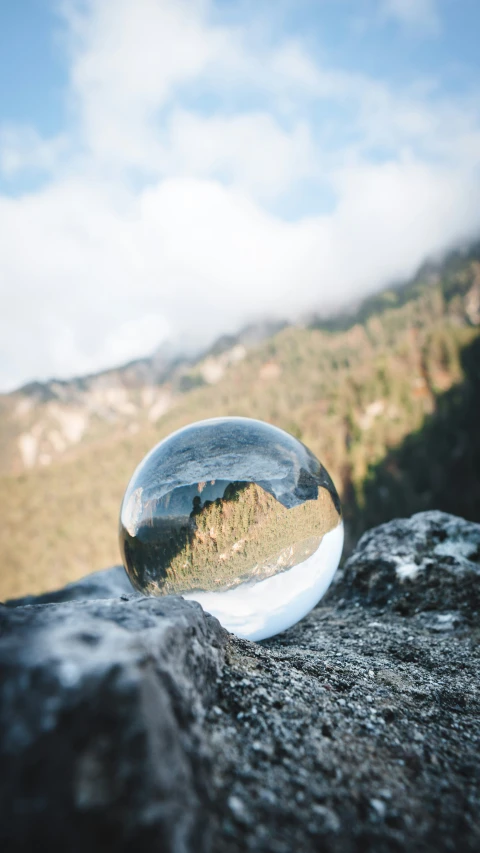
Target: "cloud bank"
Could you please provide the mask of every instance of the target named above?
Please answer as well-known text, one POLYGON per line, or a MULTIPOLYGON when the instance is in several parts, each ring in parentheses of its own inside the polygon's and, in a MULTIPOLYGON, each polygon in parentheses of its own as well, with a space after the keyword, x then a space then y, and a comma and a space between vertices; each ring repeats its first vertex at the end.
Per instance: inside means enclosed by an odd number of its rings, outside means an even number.
MULTIPOLYGON (((2 289, 0 387, 7 389, 32 378, 65 377, 108 367, 150 352, 167 339, 192 347, 208 344, 216 336, 257 318, 294 318, 306 311, 334 309, 390 280, 410 274, 426 256, 476 232, 480 225, 480 115, 476 102, 443 96, 432 84, 397 87, 367 75, 327 65, 296 39, 268 40, 250 26, 222 22, 207 0, 70 0, 62 4, 65 49, 69 64, 68 125, 55 138, 43 139, 34 127, 0 126, 0 171, 7 182, 32 173, 36 177, 28 190, 0 194, 0 278, 2 289)), ((433 3, 391 2, 384 5, 405 23, 425 27, 435 11, 433 3)))

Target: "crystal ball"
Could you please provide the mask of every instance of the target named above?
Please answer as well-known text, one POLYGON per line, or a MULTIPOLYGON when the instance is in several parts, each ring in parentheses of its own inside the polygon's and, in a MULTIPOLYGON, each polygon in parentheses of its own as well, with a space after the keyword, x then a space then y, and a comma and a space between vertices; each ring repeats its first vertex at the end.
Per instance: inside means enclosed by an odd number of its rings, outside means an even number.
POLYGON ((324 595, 337 568, 343 547, 343 524, 338 494, 325 468, 306 446, 283 430, 255 419, 232 417, 205 420, 180 429, 154 447, 136 469, 126 491, 120 513, 120 546, 125 567, 133 586, 145 595, 177 594, 200 603, 205 610, 217 617, 226 629, 245 639, 260 640, 284 631, 308 613, 324 595))

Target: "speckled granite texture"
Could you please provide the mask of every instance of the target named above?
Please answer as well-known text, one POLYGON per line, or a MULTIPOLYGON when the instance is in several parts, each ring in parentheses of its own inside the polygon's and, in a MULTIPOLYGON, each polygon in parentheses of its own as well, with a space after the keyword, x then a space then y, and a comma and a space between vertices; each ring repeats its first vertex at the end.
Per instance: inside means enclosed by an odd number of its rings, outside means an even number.
POLYGON ((256 644, 230 637, 197 605, 174 598, 147 599, 127 593, 122 569, 96 574, 32 606, 18 601, 0 609, 1 768, 0 785, 0 845, 3 850, 135 851, 295 853, 322 851, 348 853, 395 851, 476 851, 480 850, 479 593, 480 567, 480 526, 435 511, 391 522, 365 534, 325 600, 297 626, 273 639, 256 644))

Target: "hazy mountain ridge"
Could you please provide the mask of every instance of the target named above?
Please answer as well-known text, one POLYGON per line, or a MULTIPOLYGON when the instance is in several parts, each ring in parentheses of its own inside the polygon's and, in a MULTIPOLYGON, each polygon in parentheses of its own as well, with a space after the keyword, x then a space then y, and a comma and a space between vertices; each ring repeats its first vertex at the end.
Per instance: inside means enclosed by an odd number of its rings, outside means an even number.
POLYGON ((243 360, 247 350, 285 325, 281 323, 259 323, 245 328, 236 335, 222 336, 209 348, 195 357, 179 356, 169 357, 165 347, 152 356, 91 375, 64 380, 54 379, 44 382, 32 382, 8 394, 0 395, 0 430, 2 434, 2 448, 0 452, 0 474, 16 474, 35 467, 49 465, 60 457, 71 454, 78 446, 126 431, 134 434, 147 424, 155 424, 187 392, 193 388, 218 382, 229 366, 243 360))
MULTIPOLYGON (((350 544, 364 528, 401 514, 435 507, 480 519, 478 410, 480 294, 480 252, 476 246, 468 252, 457 253, 400 288, 387 290, 364 303, 354 316, 312 321, 307 327, 288 326, 252 345, 227 337, 196 363, 173 365, 171 375, 157 385, 150 379, 135 387, 137 365, 126 367, 120 381, 114 370, 91 379, 85 392, 81 379, 76 403, 62 404, 70 415, 80 400, 88 401, 89 424, 82 434, 73 420, 70 426, 73 441, 43 465, 38 456, 30 470, 0 478, 0 498, 4 507, 3 575, 0 597, 47 589, 118 561, 117 528, 119 505, 127 482, 139 460, 160 438, 187 423, 205 417, 236 414, 256 417, 275 423, 301 438, 324 462, 342 496, 350 544), (101 418, 91 400, 109 403, 101 418), (157 420, 148 415, 159 404, 157 420)), ((24 432, 15 432, 15 422, 10 418, 7 446, 12 447, 22 434, 34 431, 49 418, 58 418, 58 397, 26 412, 24 432)), ((20 405, 22 398, 9 394, 6 403, 20 405)))

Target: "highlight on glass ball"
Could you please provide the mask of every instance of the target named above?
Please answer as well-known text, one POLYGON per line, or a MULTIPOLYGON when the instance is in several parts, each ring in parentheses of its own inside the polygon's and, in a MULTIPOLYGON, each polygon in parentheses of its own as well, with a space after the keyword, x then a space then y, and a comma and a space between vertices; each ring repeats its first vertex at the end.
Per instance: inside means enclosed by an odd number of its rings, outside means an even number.
POLYGON ((133 586, 145 595, 177 594, 200 603, 205 610, 217 617, 226 629, 245 639, 261 640, 286 630, 309 612, 326 592, 337 568, 343 547, 343 526, 339 498, 330 476, 315 456, 298 440, 279 428, 257 420, 233 417, 205 420, 180 429, 155 446, 137 468, 127 488, 120 514, 120 544, 125 567, 133 586))

